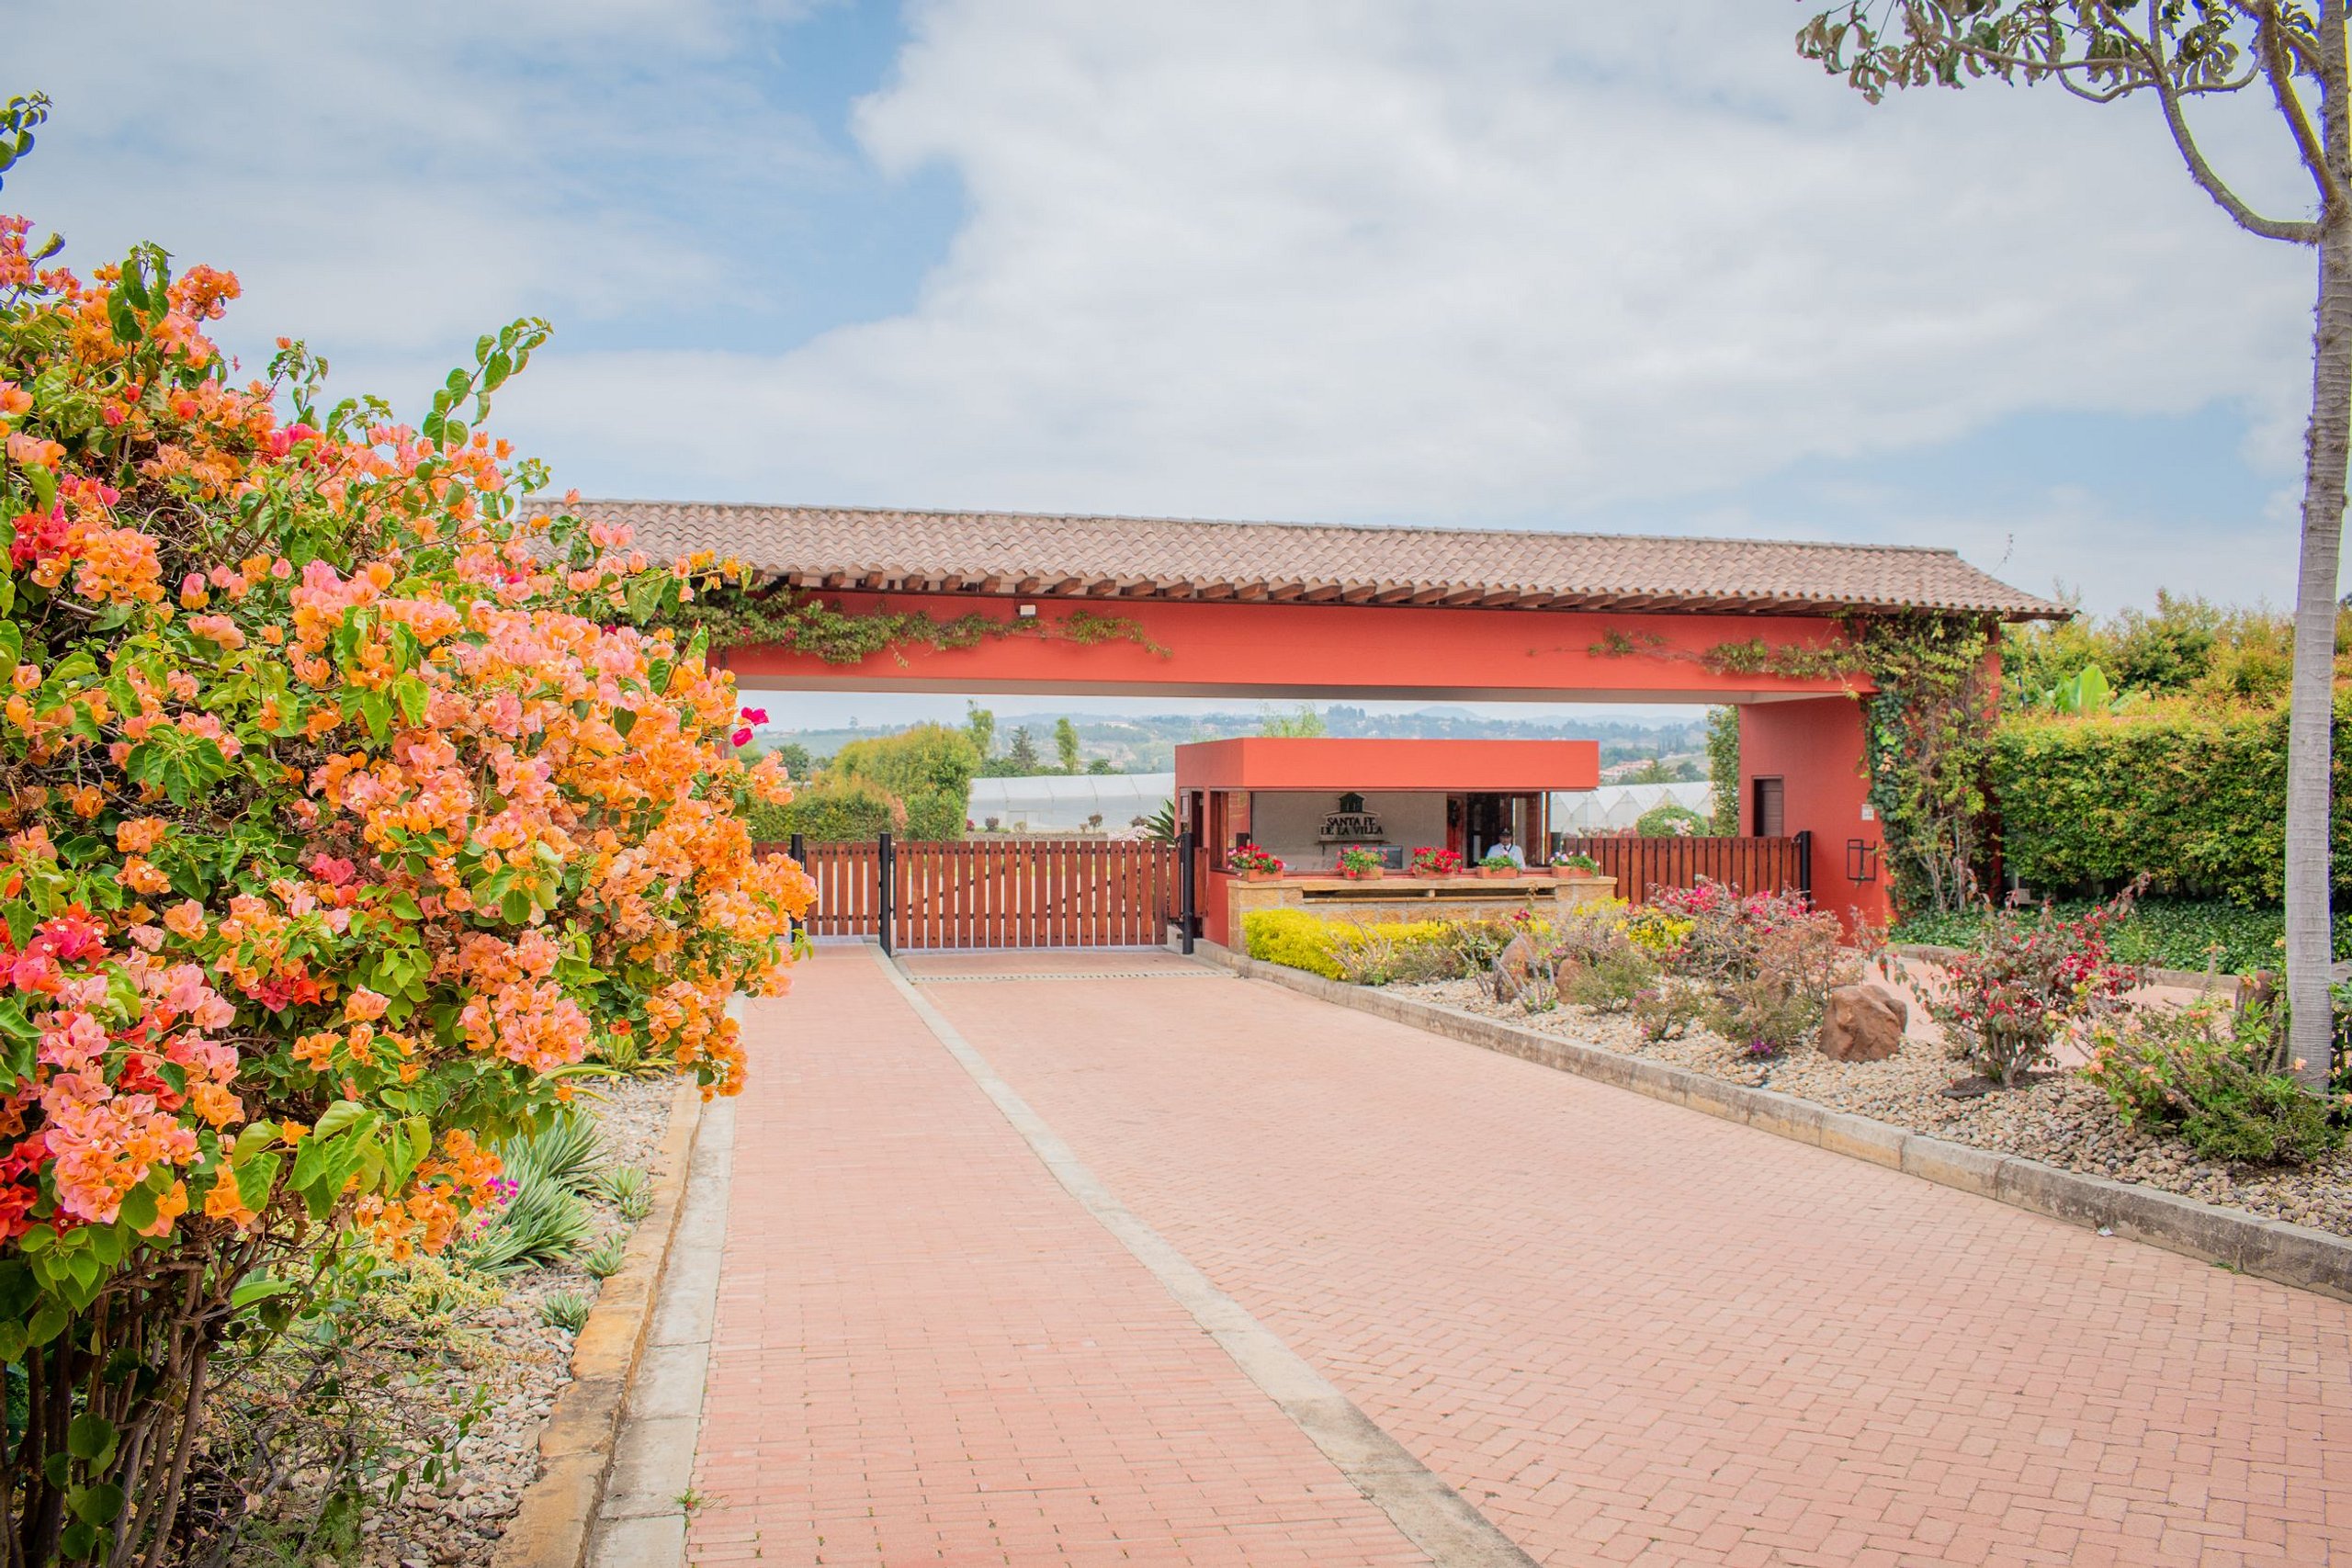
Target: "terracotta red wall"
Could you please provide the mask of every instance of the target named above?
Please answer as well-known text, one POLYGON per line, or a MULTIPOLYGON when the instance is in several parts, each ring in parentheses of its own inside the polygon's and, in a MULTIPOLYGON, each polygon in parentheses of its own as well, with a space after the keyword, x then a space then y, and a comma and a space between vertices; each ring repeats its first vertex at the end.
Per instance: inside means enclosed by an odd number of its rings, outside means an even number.
MULTIPOLYGON (((1824 618, 1353 606, 1299 603, 1086 601, 1034 599, 1041 617, 1050 622, 1080 606, 1134 621, 1165 655, 1121 639, 1090 645, 1031 637, 991 638, 962 650, 911 647, 851 665, 835 665, 770 644, 722 649, 719 660, 749 682, 813 690, 1117 693, 1220 695, 1578 700, 1612 697, 1724 702, 1772 693, 1827 693, 1844 689, 1841 679, 1716 672, 1693 657, 1716 645, 1760 637, 1776 646, 1824 647, 1837 636, 1836 624, 1824 618)), ((825 593, 821 599, 851 610, 921 610, 943 620, 974 613, 1010 622, 1017 603, 1001 596, 825 593)))
POLYGON ((1869 924, 1884 925, 1890 915, 1883 863, 1879 861, 1875 881, 1858 882, 1848 875, 1849 840, 1859 840, 1875 851, 1882 845, 1878 822, 1866 818, 1868 782, 1862 771, 1863 734, 1860 704, 1852 697, 1836 697, 1747 705, 1740 707, 1741 830, 1756 833, 1754 779, 1777 776, 1784 780, 1784 830, 1792 835, 1806 829, 1813 833, 1812 870, 1815 903, 1850 922, 1857 914, 1869 924))
POLYGON ((1177 789, 1489 791, 1498 793, 1591 789, 1600 783, 1600 743, 1587 740, 1473 740, 1437 739, 1241 737, 1174 747, 1177 789))

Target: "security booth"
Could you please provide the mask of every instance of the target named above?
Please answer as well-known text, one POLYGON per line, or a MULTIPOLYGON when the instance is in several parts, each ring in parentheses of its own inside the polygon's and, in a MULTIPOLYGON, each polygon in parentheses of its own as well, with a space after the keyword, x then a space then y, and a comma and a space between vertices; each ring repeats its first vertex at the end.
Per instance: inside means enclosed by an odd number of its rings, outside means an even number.
POLYGON ((1600 764, 1597 742, 1574 740, 1473 740, 1256 737, 1181 745, 1175 749, 1178 827, 1194 834, 1196 897, 1203 935, 1222 945, 1238 945, 1241 917, 1256 908, 1298 907, 1356 919, 1414 919, 1440 913, 1495 912, 1606 895, 1603 884, 1555 877, 1544 862, 1551 795, 1597 788, 1600 764), (1413 850, 1425 847, 1450 851, 1471 868, 1509 832, 1528 865, 1510 876, 1408 874, 1413 850), (1253 847, 1282 860, 1281 873, 1244 872, 1235 853, 1253 847), (1376 873, 1344 876, 1341 855, 1351 849, 1377 857, 1376 873))

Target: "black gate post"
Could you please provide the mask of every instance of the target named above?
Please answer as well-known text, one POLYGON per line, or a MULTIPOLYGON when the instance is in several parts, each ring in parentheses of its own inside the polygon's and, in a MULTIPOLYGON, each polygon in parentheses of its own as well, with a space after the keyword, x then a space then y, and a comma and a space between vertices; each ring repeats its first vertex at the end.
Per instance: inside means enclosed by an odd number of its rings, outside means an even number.
POLYGON ((1810 903, 1814 888, 1812 863, 1813 832, 1809 829, 1804 829, 1793 835, 1797 856, 1797 873, 1798 889, 1810 903))
POLYGON ((1195 898, 1194 833, 1188 829, 1178 836, 1181 951, 1187 955, 1193 954, 1195 940, 1195 898))
MULTIPOLYGON (((789 835, 788 856, 805 874, 808 870, 804 833, 795 831, 789 835)), ((786 933, 788 938, 794 937, 805 931, 813 931, 813 926, 806 915, 789 926, 786 933)))
POLYGON ((885 955, 894 955, 894 928, 895 914, 893 896, 895 862, 895 851, 892 835, 885 830, 877 836, 877 929, 880 949, 885 955))

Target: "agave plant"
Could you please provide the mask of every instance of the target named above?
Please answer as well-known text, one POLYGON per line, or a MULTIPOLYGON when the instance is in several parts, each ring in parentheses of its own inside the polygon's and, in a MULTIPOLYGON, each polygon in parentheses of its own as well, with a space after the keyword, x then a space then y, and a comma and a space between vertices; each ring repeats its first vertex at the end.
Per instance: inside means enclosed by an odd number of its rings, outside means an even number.
POLYGON ((625 1260, 626 1236, 616 1233, 606 1236, 594 1247, 579 1254, 576 1259, 582 1270, 601 1280, 618 1271, 625 1260))
POLYGON ((585 1325, 594 1304, 590 1298, 579 1292, 566 1292, 550 1295, 540 1305, 540 1317, 548 1325, 576 1335, 585 1325))
POLYGON ((500 1148, 506 1175, 527 1190, 535 1182, 549 1183, 574 1193, 584 1192, 597 1182, 606 1159, 602 1143, 592 1119, 567 1108, 542 1129, 505 1142, 500 1148))
POLYGON ((490 1224, 463 1246, 463 1261, 480 1273, 501 1274, 560 1262, 586 1239, 594 1228, 594 1215, 577 1193, 554 1182, 538 1180, 523 1183, 514 1196, 490 1224))

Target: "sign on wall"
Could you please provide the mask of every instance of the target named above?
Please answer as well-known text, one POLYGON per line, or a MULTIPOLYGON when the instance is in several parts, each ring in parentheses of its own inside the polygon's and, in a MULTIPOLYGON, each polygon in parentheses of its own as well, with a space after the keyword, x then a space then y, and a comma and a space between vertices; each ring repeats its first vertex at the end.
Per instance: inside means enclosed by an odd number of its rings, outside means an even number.
POLYGON ((1361 794, 1350 792, 1340 795, 1336 810, 1324 817, 1318 834, 1319 842, 1369 842, 1385 840, 1385 834, 1380 817, 1365 809, 1365 801, 1361 794))

